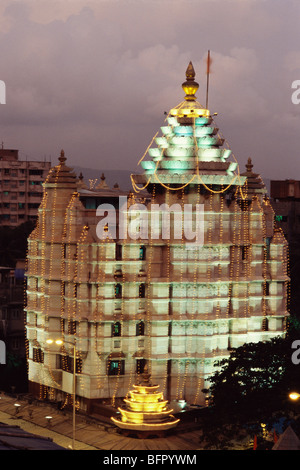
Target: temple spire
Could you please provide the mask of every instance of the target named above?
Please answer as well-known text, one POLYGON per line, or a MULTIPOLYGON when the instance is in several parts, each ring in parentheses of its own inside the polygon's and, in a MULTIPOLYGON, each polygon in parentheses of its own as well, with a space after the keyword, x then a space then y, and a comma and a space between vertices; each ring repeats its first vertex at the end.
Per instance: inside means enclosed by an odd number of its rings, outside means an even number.
POLYGON ((65 155, 64 150, 61 150, 60 156, 59 159, 61 165, 65 164, 66 159, 65 155))
POLYGON ((250 172, 248 173, 252 172, 253 164, 252 165, 252 160, 249 156, 246 166, 247 172, 250 172))
POLYGON ((186 80, 182 85, 182 87, 186 94, 185 99, 185 100, 190 101, 195 101, 196 98, 195 95, 196 92, 199 87, 199 85, 195 80, 195 71, 192 62, 190 61, 188 66, 186 70, 186 80))

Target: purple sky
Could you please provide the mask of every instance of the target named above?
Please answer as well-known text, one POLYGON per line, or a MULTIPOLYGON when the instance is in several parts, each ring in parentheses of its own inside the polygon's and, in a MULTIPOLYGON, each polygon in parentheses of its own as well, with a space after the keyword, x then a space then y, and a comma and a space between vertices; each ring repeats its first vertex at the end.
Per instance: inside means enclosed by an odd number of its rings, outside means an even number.
POLYGON ((209 48, 213 60, 210 81, 209 107, 212 112, 218 112, 217 123, 239 163, 242 172, 248 156, 252 157, 254 169, 266 178, 280 179, 291 178, 300 179, 300 157, 299 144, 300 106, 292 103, 292 81, 300 79, 300 35, 299 30, 300 0, 99 0, 92 2, 77 0, 26 0, 22 2, 2 0, 0 8, 0 79, 6 83, 6 105, 0 105, 0 139, 7 148, 18 148, 22 158, 37 159, 50 158, 55 165, 60 149, 64 149, 70 166, 74 165, 99 169, 121 169, 137 171, 137 164, 157 130, 164 124, 164 112, 180 103, 184 96, 181 86, 189 60, 193 62, 199 87, 197 98, 204 106, 206 85, 205 60, 209 48))

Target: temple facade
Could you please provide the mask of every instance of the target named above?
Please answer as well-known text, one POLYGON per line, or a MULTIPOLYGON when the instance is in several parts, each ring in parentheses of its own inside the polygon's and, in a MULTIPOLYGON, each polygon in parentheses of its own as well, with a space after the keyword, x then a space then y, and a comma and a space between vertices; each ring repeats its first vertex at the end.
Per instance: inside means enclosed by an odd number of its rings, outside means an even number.
POLYGON ((151 142, 140 162, 142 172, 132 176, 132 191, 126 194, 117 187, 109 188, 103 179, 98 186, 88 188, 66 163, 66 158, 62 150, 57 167, 52 168, 44 184, 44 192, 36 228, 30 236, 28 249, 26 326, 27 334, 30 390, 33 394, 67 404, 72 402, 73 381, 76 376, 76 404, 88 412, 96 402, 115 405, 126 397, 147 366, 153 382, 159 386, 165 398, 174 403, 205 404, 205 395, 202 390, 208 386, 208 379, 215 371, 215 362, 228 356, 231 348, 284 335, 287 313, 287 243, 281 230, 276 228, 273 211, 262 179, 255 173, 250 158, 244 172, 240 172, 238 164, 216 125, 212 114, 198 102, 194 68, 190 62, 183 87, 185 94, 183 101, 169 111, 165 121, 151 142))

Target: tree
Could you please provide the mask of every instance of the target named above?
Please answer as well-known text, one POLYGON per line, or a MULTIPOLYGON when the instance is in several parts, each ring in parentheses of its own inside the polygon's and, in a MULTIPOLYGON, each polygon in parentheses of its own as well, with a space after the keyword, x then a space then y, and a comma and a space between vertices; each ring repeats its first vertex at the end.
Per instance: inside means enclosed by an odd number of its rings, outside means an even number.
POLYGON ((263 419, 269 416, 274 412, 288 406, 288 393, 296 387, 300 393, 300 375, 296 365, 291 360, 292 353, 291 344, 295 336, 295 329, 291 328, 287 337, 276 337, 265 342, 249 343, 232 350, 229 357, 216 363, 219 370, 210 378, 211 386, 209 390, 211 397, 211 403, 218 412, 219 418, 236 420, 263 419))
POLYGON ((14 228, 7 226, 0 226, 0 265, 3 266, 14 267, 16 263, 17 259, 24 259, 27 254, 27 241, 28 237, 35 227, 35 223, 31 221, 28 221, 14 228))

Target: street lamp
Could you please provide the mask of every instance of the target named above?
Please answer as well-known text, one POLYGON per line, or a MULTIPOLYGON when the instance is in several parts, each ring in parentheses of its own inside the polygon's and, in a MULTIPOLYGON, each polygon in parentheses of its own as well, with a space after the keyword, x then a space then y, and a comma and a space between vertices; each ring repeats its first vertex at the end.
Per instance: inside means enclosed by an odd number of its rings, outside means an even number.
POLYGON ((19 411, 21 405, 18 403, 16 403, 14 404, 15 408, 15 412, 16 416, 18 415, 19 411))
POLYGON ((47 426, 50 427, 51 425, 52 416, 46 416, 45 418, 47 421, 47 426))
POLYGON ((291 392, 289 395, 289 396, 292 400, 296 400, 300 398, 300 394, 296 392, 291 392))
POLYGON ((73 420, 72 418, 73 424, 73 428, 72 445, 72 449, 75 450, 75 419, 76 413, 75 415, 76 409, 75 401, 76 395, 76 346, 75 342, 73 343, 59 339, 55 340, 51 339, 46 339, 46 343, 50 345, 54 343, 58 345, 68 344, 72 346, 73 348, 73 361, 74 359, 73 366, 73 393, 72 391, 73 398, 73 420))

